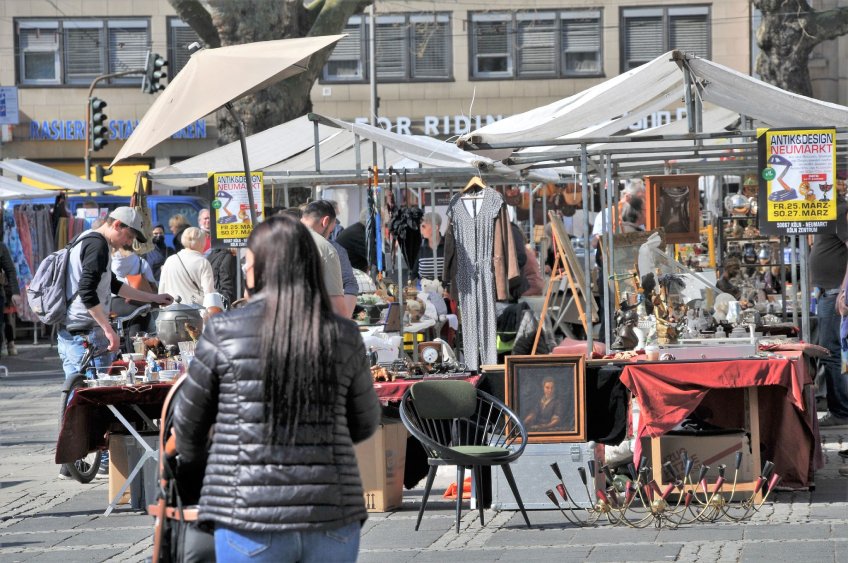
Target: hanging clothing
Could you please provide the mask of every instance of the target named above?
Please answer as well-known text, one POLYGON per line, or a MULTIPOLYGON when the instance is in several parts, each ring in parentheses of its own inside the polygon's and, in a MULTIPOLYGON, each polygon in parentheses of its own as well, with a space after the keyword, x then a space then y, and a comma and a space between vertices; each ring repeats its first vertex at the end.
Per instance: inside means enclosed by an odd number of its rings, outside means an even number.
MULTIPOLYGON (((522 280, 520 267, 517 258, 517 251, 513 235, 512 227, 508 215, 506 205, 502 205, 494 221, 493 263, 495 279, 496 297, 498 301, 506 301, 511 299, 513 289, 518 288, 522 280)), ((520 290, 515 297, 521 296, 520 290)))
MULTIPOLYGON (((461 312, 465 360, 466 366, 472 370, 477 370, 480 365, 497 363, 496 334, 494 245, 495 237, 495 220, 505 206, 501 194, 490 188, 484 188, 481 197, 463 200, 464 193, 455 194, 448 205, 447 215, 450 221, 445 243, 445 275, 450 284, 451 293, 459 303, 461 312)), ((508 221, 507 220, 508 241, 513 244, 508 221)), ((503 263, 504 254, 501 250, 500 259, 503 263)))

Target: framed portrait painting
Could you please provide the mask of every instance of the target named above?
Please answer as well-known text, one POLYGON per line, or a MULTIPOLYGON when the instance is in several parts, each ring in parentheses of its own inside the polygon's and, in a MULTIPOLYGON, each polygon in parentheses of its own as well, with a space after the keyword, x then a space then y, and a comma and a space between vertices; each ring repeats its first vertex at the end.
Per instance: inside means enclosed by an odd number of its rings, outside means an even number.
POLYGON ((506 356, 505 400, 507 406, 516 413, 525 426, 529 443, 561 443, 586 441, 585 374, 585 360, 583 355, 539 355, 533 356, 506 356))
POLYGON ((646 230, 650 231, 662 227, 665 233, 665 242, 670 244, 693 243, 699 242, 700 210, 698 175, 660 175, 660 176, 645 176, 647 201, 646 230))

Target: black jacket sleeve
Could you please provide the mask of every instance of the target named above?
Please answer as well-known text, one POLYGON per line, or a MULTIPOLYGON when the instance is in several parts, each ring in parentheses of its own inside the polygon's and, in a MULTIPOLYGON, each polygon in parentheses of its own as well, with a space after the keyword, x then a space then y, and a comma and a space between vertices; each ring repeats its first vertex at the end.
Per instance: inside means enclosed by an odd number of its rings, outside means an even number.
MULTIPOLYGON (((105 238, 100 235, 87 236, 80 243, 80 251, 81 273, 78 289, 78 294, 83 305, 89 309, 101 304, 96 292, 103 273, 107 271, 109 263, 109 248, 105 238)), ((112 292, 116 294, 114 283, 112 284, 112 292)))
MULTIPOLYGON (((349 338, 348 340, 355 343, 353 347, 352 357, 345 359, 345 363, 351 371, 351 383, 348 390, 347 403, 347 414, 348 426, 352 441, 358 443, 368 439, 379 427, 381 409, 374 388, 369 366, 367 360, 365 347, 361 337, 356 333, 357 339, 349 338)), ((353 325, 345 322, 345 326, 340 326, 340 330, 352 330, 353 325)))
POLYGON ((197 345, 196 352, 185 381, 179 391, 174 412, 174 427, 176 438, 177 450, 184 462, 189 464, 202 462, 206 459, 207 451, 208 433, 217 415, 220 378, 226 368, 227 361, 220 352, 214 322, 209 322, 205 328, 202 336, 197 345))
POLYGON ((209 254, 208 259, 212 267, 215 283, 215 289, 220 293, 231 303, 236 300, 236 293, 235 282, 237 273, 236 258, 228 249, 215 249, 209 254))
POLYGON ((2 249, 0 249, 0 266, 6 275, 6 284, 4 288, 7 299, 14 295, 20 294, 20 290, 15 266, 8 248, 5 244, 2 244, 2 249))

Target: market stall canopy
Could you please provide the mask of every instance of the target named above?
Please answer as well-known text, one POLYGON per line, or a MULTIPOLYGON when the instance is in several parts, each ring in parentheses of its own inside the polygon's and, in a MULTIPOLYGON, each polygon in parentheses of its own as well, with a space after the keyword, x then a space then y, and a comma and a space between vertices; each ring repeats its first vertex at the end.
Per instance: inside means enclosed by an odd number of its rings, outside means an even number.
MULTIPOLYGON (((466 168, 472 173, 484 172, 509 177, 518 177, 520 173, 493 159, 461 149, 455 144, 427 136, 400 134, 366 124, 352 123, 337 119, 314 114, 314 118, 321 122, 344 129, 363 138, 373 141, 393 152, 412 161, 422 164, 426 167, 445 168, 466 168)), ((559 180, 557 173, 542 172, 529 180, 555 182, 559 180)))
MULTIPOLYGON (((314 125, 306 115, 246 137, 246 143, 251 167, 255 170, 260 170, 300 154, 314 146, 314 125)), ((240 142, 235 141, 228 144, 172 165, 152 170, 147 173, 158 184, 174 188, 185 188, 204 184, 208 174, 220 172, 243 170, 243 163, 240 142), (187 178, 176 178, 177 175, 192 175, 187 178)), ((322 125, 318 125, 319 141, 338 133, 337 129, 322 125)))
POLYGON ((28 185, 6 177, 0 176, 0 201, 34 199, 52 196, 51 192, 28 185))
MULTIPOLYGON (((90 181, 50 167, 24 159, 9 159, 0 161, 0 168, 18 176, 44 183, 57 188, 76 192, 101 193, 118 189, 117 187, 90 181)), ((51 193, 42 191, 42 197, 51 195, 51 193)))
POLYGON ((215 111, 230 102, 306 70, 313 54, 339 41, 345 35, 333 35, 258 42, 211 49, 202 49, 192 54, 189 61, 158 97, 113 160, 112 165, 131 156, 143 154, 181 129, 215 111))
MULTIPOLYGON (((672 61, 670 52, 641 66, 596 85, 584 91, 550 104, 497 121, 460 137, 458 143, 461 147, 466 143, 518 143, 559 138, 602 124, 622 130, 622 126, 613 124, 618 120, 626 117, 628 125, 639 118, 633 113, 641 108, 643 114, 653 107, 667 105, 680 96, 683 83, 683 76, 676 62, 672 61)), ((604 134, 593 130, 594 135, 604 134)))
POLYGON ((786 91, 716 63, 672 50, 641 66, 570 97, 493 123, 460 137, 457 144, 493 158, 503 159, 512 153, 512 149, 478 149, 471 146, 479 144, 511 144, 517 147, 531 143, 554 139, 598 137, 626 130, 629 125, 648 114, 668 106, 683 97, 684 67, 689 69, 699 96, 704 101, 749 117, 774 127, 811 126, 848 126, 848 107, 817 100, 786 91))

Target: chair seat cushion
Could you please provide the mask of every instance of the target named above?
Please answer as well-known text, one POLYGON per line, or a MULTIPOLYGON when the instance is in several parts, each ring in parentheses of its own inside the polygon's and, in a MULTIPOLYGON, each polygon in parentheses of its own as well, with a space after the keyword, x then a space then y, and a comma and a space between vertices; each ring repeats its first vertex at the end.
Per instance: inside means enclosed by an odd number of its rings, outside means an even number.
POLYGON ((450 448, 452 450, 464 455, 489 458, 496 458, 508 456, 511 452, 507 448, 481 445, 467 445, 465 446, 458 446, 450 448))

